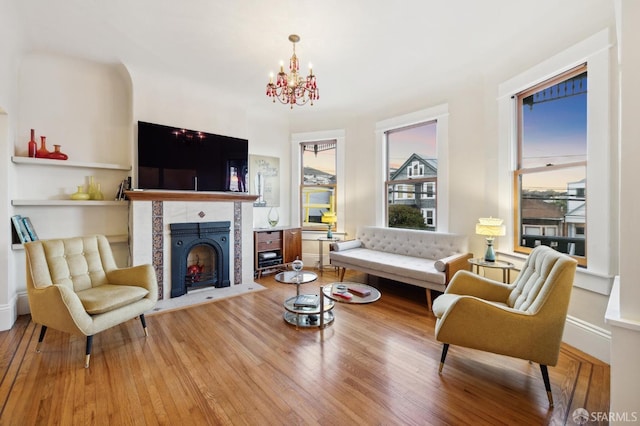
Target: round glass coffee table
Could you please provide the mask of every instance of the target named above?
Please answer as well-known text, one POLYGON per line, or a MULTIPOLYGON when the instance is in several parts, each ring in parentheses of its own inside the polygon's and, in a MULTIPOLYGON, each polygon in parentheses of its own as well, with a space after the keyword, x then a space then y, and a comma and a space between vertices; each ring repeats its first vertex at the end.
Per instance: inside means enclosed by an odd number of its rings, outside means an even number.
POLYGON ((381 295, 380 291, 374 287, 365 284, 353 282, 336 282, 323 287, 323 294, 327 297, 338 302, 353 304, 365 304, 372 303, 380 299, 381 295))
POLYGON ((292 284, 296 285, 296 295, 285 300, 284 305, 285 311, 283 316, 285 321, 290 324, 298 327, 309 328, 314 327, 323 328, 333 322, 334 318, 333 309, 335 305, 334 301, 329 298, 321 297, 321 294, 300 294, 300 285, 313 282, 317 279, 317 273, 306 271, 285 271, 278 273, 275 277, 276 281, 287 284, 292 284))

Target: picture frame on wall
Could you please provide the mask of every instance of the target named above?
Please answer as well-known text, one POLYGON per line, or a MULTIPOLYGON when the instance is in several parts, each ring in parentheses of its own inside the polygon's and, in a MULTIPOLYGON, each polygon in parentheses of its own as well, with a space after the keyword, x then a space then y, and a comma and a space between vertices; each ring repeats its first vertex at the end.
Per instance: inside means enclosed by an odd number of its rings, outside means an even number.
POLYGON ((259 195, 253 205, 257 207, 279 207, 280 191, 279 157, 275 157, 255 155, 249 155, 249 176, 250 194, 259 195))

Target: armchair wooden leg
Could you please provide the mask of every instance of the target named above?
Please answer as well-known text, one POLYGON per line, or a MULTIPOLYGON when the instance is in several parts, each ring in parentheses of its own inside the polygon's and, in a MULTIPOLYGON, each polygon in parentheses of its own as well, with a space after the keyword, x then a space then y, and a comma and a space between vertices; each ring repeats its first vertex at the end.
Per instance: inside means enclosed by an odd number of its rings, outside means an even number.
POLYGON ((42 324, 38 341, 36 348, 36 352, 40 353, 41 349, 40 348, 47 330, 47 326, 43 325, 42 324))
POLYGON ((339 280, 341 283, 344 279, 345 274, 346 272, 346 268, 341 266, 339 276, 339 280))
POLYGON ((90 357, 92 345, 93 336, 91 335, 92 336, 87 336, 86 344, 85 359, 85 368, 89 368, 90 357))
POLYGON ((542 373, 544 383, 550 407, 554 406, 553 400, 550 383, 547 366, 545 365, 540 364, 540 368, 542 373))
POLYGON ((441 359, 439 367, 439 374, 441 374, 449 346, 450 345, 445 343, 444 345, 443 343, 443 351, 442 349, 441 359))
POLYGON ((148 337, 148 332, 146 322, 144 315, 145 314, 140 314, 139 317, 144 331, 145 337, 148 337))

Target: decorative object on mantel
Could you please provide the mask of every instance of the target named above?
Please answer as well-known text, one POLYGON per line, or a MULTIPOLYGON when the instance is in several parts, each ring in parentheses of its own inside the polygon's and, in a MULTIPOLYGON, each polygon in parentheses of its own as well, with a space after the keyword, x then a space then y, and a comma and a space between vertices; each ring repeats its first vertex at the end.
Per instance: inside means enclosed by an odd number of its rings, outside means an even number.
POLYGON ((36 156, 37 148, 37 144, 35 140, 35 130, 31 128, 30 133, 30 139, 28 143, 28 157, 35 158, 36 156))
POLYGON ((48 157, 48 158, 52 159, 61 160, 66 160, 68 159, 68 155, 60 151, 61 145, 55 145, 54 143, 54 152, 50 153, 48 157))
POLYGON ((496 258, 493 246, 494 237, 505 235, 506 231, 505 226, 502 224, 504 220, 497 218, 490 217, 488 218, 479 218, 479 223, 476 224, 476 234, 486 236, 487 246, 487 250, 485 254, 484 260, 488 262, 495 262, 496 258))
POLYGON ((316 81, 316 77, 313 73, 311 64, 309 64, 309 73, 305 80, 298 74, 299 68, 299 62, 295 52, 295 44, 300 41, 300 37, 292 33, 288 38, 293 44, 293 54, 290 59, 289 68, 290 74, 285 73, 283 63, 280 63, 280 71, 277 76, 276 82, 273 81, 273 73, 271 73, 269 82, 266 89, 266 95, 273 98, 273 103, 277 99, 284 104, 289 104, 291 109, 296 105, 305 105, 309 100, 311 105, 313 105, 313 101, 319 99, 319 91, 316 81))
POLYGON ((327 238, 331 239, 332 237, 333 239, 332 230, 333 226, 337 221, 337 217, 335 213, 331 212, 324 212, 322 215, 321 221, 322 223, 326 223, 328 225, 327 238))
POLYGON ((78 201, 84 200, 88 200, 90 199, 90 195, 88 193, 84 191, 84 185, 79 185, 77 188, 77 192, 76 192, 71 195, 71 199, 74 200, 80 200, 78 201))
POLYGON ((46 148, 46 136, 41 136, 41 143, 40 147, 36 152, 35 158, 49 158, 50 151, 46 148))
POLYGON ((269 211, 268 213, 268 217, 267 217, 269 225, 272 227, 274 227, 278 224, 279 220, 279 216, 278 212, 276 208, 272 207, 269 211))

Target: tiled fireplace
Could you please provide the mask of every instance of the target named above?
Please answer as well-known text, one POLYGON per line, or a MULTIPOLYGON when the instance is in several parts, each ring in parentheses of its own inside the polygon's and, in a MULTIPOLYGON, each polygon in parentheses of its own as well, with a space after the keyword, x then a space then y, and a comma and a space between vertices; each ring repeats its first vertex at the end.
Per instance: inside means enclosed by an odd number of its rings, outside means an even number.
MULTIPOLYGON (((196 228, 205 226, 201 224, 228 222, 228 254, 225 260, 228 264, 219 266, 222 271, 227 270, 229 284, 234 285, 253 282, 253 203, 257 196, 238 193, 226 193, 146 190, 127 192, 131 201, 130 214, 130 230, 132 265, 150 263, 155 267, 159 288, 159 299, 167 299, 184 293, 181 289, 175 290, 173 285, 171 259, 171 224, 195 224, 196 228)), ((215 238, 206 244, 217 248, 223 241, 215 238)), ((178 282, 175 287, 184 286, 184 282, 178 282)))

